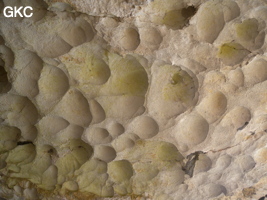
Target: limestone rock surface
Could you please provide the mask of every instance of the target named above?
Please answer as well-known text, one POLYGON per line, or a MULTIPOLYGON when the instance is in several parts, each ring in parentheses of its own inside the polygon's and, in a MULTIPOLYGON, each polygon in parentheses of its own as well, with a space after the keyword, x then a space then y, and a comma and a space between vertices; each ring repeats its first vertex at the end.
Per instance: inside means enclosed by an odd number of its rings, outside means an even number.
POLYGON ((267 2, 262 0, 79 0, 2 0, 0 6, 0 199, 11 200, 113 200, 126 199, 149 200, 263 200, 267 195, 267 89, 267 2), (31 17, 17 15, 12 17, 6 16, 6 12, 22 6, 21 11, 27 6, 32 7, 23 14, 32 13, 31 17))

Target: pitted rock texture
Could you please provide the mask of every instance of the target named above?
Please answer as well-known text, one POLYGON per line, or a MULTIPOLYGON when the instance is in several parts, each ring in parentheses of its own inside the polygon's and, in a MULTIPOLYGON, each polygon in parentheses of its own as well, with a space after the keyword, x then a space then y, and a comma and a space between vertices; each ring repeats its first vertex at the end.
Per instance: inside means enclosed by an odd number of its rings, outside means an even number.
POLYGON ((267 139, 266 91, 267 83, 267 49, 266 37, 267 5, 265 1, 233 0, 120 0, 79 1, 75 0, 39 0, 35 1, 19 0, 13 1, 5 0, 0 3, 1 14, 0 19, 0 197, 9 200, 17 200, 106 199, 172 200, 219 199, 264 199, 266 195, 267 139), (34 15, 29 18, 24 17, 6 18, 2 12, 5 6, 32 6, 34 15))

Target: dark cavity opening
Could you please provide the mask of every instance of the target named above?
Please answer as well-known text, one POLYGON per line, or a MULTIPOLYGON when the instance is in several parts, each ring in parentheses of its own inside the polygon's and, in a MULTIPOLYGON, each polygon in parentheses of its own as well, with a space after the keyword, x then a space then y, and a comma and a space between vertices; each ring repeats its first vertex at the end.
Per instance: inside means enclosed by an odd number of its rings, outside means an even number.
POLYGON ((8 79, 8 75, 4 67, 4 63, 5 64, 3 60, 1 58, 0 60, 0 93, 4 93, 8 92, 11 88, 11 84, 10 84, 8 79))
POLYGON ((18 140, 17 145, 23 145, 30 144, 34 144, 30 141, 19 141, 18 140))
POLYGON ((182 16, 187 19, 191 18, 192 16, 196 14, 197 10, 198 9, 193 6, 188 6, 190 7, 185 8, 184 7, 181 11, 182 16))
POLYGON ((186 160, 185 166, 182 167, 182 170, 191 177, 193 176, 194 169, 196 162, 199 158, 200 153, 201 154, 205 154, 205 153, 201 151, 197 151, 195 152, 190 154, 186 157, 187 161, 186 160))

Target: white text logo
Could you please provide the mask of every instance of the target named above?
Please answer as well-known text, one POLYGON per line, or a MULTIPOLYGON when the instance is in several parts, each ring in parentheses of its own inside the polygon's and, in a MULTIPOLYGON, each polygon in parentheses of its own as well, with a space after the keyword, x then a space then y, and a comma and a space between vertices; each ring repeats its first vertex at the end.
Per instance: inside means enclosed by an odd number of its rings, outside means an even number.
POLYGON ((32 16, 33 14, 32 12, 28 14, 26 13, 28 9, 32 11, 33 9, 32 7, 28 6, 25 7, 21 6, 17 8, 16 5, 14 8, 10 6, 6 6, 3 11, 4 16, 8 18, 13 17, 18 17, 16 16, 24 17, 28 18, 32 16))

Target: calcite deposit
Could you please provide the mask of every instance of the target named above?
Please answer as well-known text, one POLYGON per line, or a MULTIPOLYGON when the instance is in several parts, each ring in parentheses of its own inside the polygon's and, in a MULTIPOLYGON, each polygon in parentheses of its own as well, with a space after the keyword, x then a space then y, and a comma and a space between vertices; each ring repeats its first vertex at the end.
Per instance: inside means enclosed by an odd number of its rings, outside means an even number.
POLYGON ((2 0, 0 6, 0 200, 110 200, 115 199, 158 200, 263 200, 267 194, 267 50, 266 34, 267 30, 267 0, 85 0, 2 0))

